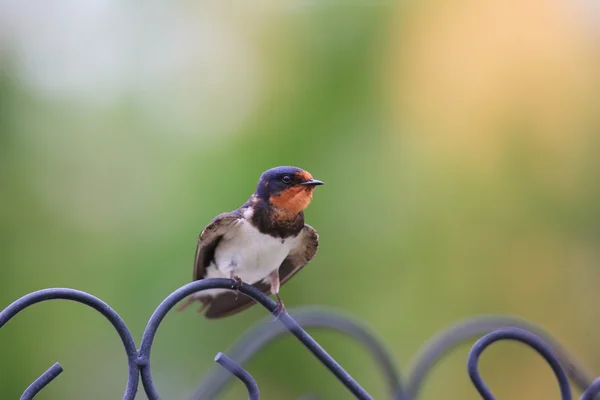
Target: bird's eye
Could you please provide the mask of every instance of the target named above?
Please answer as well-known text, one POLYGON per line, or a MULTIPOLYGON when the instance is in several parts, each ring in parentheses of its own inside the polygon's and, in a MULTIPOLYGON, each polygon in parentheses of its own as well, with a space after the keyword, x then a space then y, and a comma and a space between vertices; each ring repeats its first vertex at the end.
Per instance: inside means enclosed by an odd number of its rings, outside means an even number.
POLYGON ((291 177, 287 175, 285 175, 284 177, 283 175, 282 182, 283 182, 287 184, 289 184, 291 181, 291 177))

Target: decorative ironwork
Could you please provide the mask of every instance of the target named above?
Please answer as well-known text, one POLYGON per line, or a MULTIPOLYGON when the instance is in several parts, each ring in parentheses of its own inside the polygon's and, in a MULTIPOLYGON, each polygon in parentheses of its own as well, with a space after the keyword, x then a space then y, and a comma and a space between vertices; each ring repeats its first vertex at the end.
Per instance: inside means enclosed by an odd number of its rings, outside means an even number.
POLYGON ((559 383, 561 394, 563 400, 571 400, 571 389, 569 385, 568 378, 557 357, 555 357, 552 348, 545 342, 537 336, 527 331, 516 328, 505 328, 493 332, 486 335, 477 341, 469 353, 467 367, 469 375, 474 385, 478 391, 485 400, 494 400, 495 398, 481 377, 478 368, 479 357, 488 346, 497 341, 504 340, 514 340, 526 344, 536 350, 547 362, 551 367, 556 376, 559 383))
MULTIPOLYGON (((467 363, 467 370, 475 387, 484 400, 495 399, 478 371, 478 360, 485 348, 497 341, 508 340, 519 341, 535 349, 551 367, 556 377, 563 400, 572 399, 570 381, 582 392, 580 400, 593 400, 600 392, 600 378, 594 380, 560 344, 540 328, 521 319, 503 316, 487 316, 468 319, 448 328, 426 343, 414 362, 408 379, 403 379, 385 346, 369 328, 352 317, 327 308, 300 308, 289 313, 277 313, 277 304, 266 295, 251 286, 244 284, 239 290, 267 309, 282 324, 273 324, 272 316, 260 322, 245 333, 227 352, 231 358, 220 352, 214 359, 223 368, 212 370, 191 395, 190 400, 214 399, 235 376, 246 386, 249 400, 259 400, 259 388, 252 376, 241 366, 268 344, 289 332, 294 336, 358 399, 373 399, 304 329, 327 329, 339 332, 352 338, 367 348, 384 375, 389 397, 395 400, 417 400, 428 373, 445 354, 462 344, 479 338, 470 351, 467 363)), ((73 289, 57 288, 45 289, 25 295, 0 312, 0 329, 14 316, 29 306, 43 301, 61 299, 82 303, 100 312, 112 325, 120 336, 127 357, 128 377, 123 399, 131 400, 135 398, 140 379, 149 400, 160 400, 159 395, 153 381, 150 363, 150 354, 154 338, 159 326, 166 315, 177 303, 193 293, 215 288, 236 290, 233 280, 216 278, 192 282, 176 290, 161 303, 152 315, 146 327, 138 350, 126 324, 114 310, 101 300, 87 293, 73 289)), ((63 371, 59 363, 55 363, 29 386, 23 393, 21 400, 30 400, 63 371)))

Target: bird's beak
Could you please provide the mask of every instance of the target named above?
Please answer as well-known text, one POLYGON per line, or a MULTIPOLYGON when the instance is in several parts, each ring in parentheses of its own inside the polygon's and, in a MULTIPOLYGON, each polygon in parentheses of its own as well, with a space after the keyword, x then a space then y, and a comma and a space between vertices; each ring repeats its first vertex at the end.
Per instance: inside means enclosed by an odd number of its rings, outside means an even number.
POLYGON ((315 179, 311 179, 302 183, 300 183, 300 185, 309 186, 313 186, 324 185, 324 182, 315 179))

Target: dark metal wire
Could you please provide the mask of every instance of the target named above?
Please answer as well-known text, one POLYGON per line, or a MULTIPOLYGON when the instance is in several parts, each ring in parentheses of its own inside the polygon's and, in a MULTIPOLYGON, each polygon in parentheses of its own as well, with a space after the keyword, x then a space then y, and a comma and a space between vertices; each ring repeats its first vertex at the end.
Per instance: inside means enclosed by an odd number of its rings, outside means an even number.
POLYGON ((248 393, 248 400, 259 400, 259 391, 257 383, 251 375, 234 361, 226 355, 220 352, 215 358, 215 362, 219 364, 226 370, 233 375, 242 381, 245 385, 247 389, 248 393))
MULTIPOLYGON (((231 349, 232 358, 243 364, 266 345, 289 331, 313 353, 348 389, 358 399, 371 399, 371 397, 303 328, 325 328, 341 332, 355 339, 369 350, 384 373, 389 393, 394 400, 416 399, 426 376, 438 361, 449 351, 468 340, 485 335, 471 349, 468 362, 468 371, 475 386, 485 400, 494 400, 493 396, 483 381, 477 368, 478 359, 486 347, 499 340, 516 340, 533 347, 551 366, 557 378, 563 399, 571 400, 568 376, 583 393, 580 400, 594 400, 600 392, 600 378, 593 380, 573 357, 555 340, 539 327, 517 318, 500 316, 479 317, 463 321, 445 330, 427 343, 415 361, 413 371, 404 387, 395 365, 382 343, 367 327, 352 318, 329 309, 319 308, 306 308, 293 311, 291 316, 284 312, 276 316, 277 306, 275 302, 252 286, 243 284, 239 291, 253 299, 267 309, 282 324, 273 324, 272 318, 261 322, 249 330, 231 349)), ((127 356, 128 366, 128 379, 123 399, 131 400, 135 398, 140 377, 149 400, 160 400, 153 381, 150 365, 150 353, 153 341, 159 326, 168 312, 180 301, 192 294, 204 290, 217 288, 234 290, 234 282, 229 279, 207 279, 190 283, 176 290, 157 307, 150 319, 143 334, 140 349, 136 350, 135 343, 127 326, 118 314, 103 301, 87 293, 72 289, 58 288, 40 290, 24 296, 0 312, 0 328, 23 309, 40 302, 56 299, 70 300, 82 303, 96 310, 109 320, 121 338, 127 356)), ((214 398, 232 377, 219 370, 211 373, 194 393, 194 399, 214 398)), ((249 399, 259 399, 258 387, 250 374, 226 355, 220 353, 215 360, 245 383, 248 390, 249 399)), ((29 386, 21 396, 21 400, 30 400, 63 371, 59 363, 55 363, 29 386)))
MULTIPOLYGON (((115 311, 103 301, 87 293, 73 289, 63 288, 51 288, 37 291, 24 296, 14 302, 0 313, 0 328, 2 328, 8 321, 25 308, 37 303, 49 300, 59 299, 70 300, 82 303, 95 309, 107 318, 118 333, 121 339, 127 355, 128 367, 128 379, 123 399, 126 400, 134 400, 139 380, 139 373, 135 361, 137 354, 135 343, 128 328, 125 323, 115 311)), ((39 377, 35 382, 43 382, 44 386, 51 382, 58 374, 56 369, 52 367, 39 377)))
MULTIPOLYGON (((304 307, 290 310, 290 314, 300 326, 306 329, 313 328, 332 330, 346 335, 354 339, 367 348, 384 374, 390 396, 395 399, 402 400, 404 396, 399 372, 387 349, 380 339, 364 324, 352 317, 329 308, 321 307, 304 307)), ((284 326, 272 324, 272 318, 267 317, 246 331, 230 348, 227 352, 242 366, 267 345, 289 333, 284 326)), ((189 398, 191 400, 211 399, 216 397, 224 388, 233 377, 221 369, 214 368, 200 384, 189 398)))
POLYGON ((580 400, 593 400, 597 398, 600 393, 600 378, 598 378, 585 390, 580 398, 580 400))
POLYGON ((483 351, 494 342, 502 340, 512 340, 521 342, 529 346, 538 352, 547 362, 551 367, 558 381, 562 400, 572 400, 571 390, 567 376, 561 365, 559 360, 553 352, 551 347, 539 337, 526 330, 515 328, 505 328, 493 332, 486 335, 477 341, 469 353, 468 358, 467 367, 469 375, 474 385, 484 400, 495 400, 495 398, 481 377, 478 368, 479 359, 483 351))
POLYGON ((550 345, 567 374, 578 388, 583 391, 589 386, 593 380, 581 365, 582 364, 552 337, 540 327, 519 318, 504 316, 481 316, 461 321, 451 326, 435 336, 424 345, 413 363, 412 371, 406 383, 406 394, 408 399, 416 399, 428 374, 442 357, 459 346, 481 336, 502 328, 512 327, 526 330, 540 337, 550 345))
MULTIPOLYGON (((150 400, 156 400, 160 399, 153 382, 150 365, 150 351, 157 329, 167 313, 181 300, 194 293, 204 290, 217 288, 234 290, 236 284, 230 279, 212 278, 192 282, 176 290, 161 303, 151 317, 144 332, 138 357, 138 365, 140 369, 142 382, 145 390, 150 400)), ((285 327, 305 345, 308 350, 312 353, 359 399, 373 399, 370 395, 291 317, 286 313, 281 313, 275 316, 285 327)), ((243 283, 239 290, 242 294, 250 296, 274 315, 277 309, 277 304, 265 294, 252 286, 243 283)))
POLYGON ((63 372, 62 366, 57 362, 50 367, 46 372, 39 377, 28 387, 20 398, 22 400, 31 400, 47 385, 55 378, 63 372))

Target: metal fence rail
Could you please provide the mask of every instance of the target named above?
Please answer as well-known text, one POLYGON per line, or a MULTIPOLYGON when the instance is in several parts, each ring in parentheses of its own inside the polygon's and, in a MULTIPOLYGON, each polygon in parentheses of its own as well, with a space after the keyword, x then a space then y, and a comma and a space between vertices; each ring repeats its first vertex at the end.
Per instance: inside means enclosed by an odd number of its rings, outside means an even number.
MULTIPOLYGON (((416 400, 430 370, 447 353, 461 344, 479 338, 470 351, 467 362, 467 371, 474 385, 484 400, 496 399, 485 383, 478 370, 478 358, 489 345, 501 340, 518 341, 531 347, 538 352, 554 371, 562 400, 572 400, 571 381, 582 394, 579 400, 593 400, 600 392, 600 378, 594 380, 562 346, 542 329, 521 319, 502 316, 484 316, 463 321, 445 330, 425 344, 413 364, 412 373, 404 380, 385 347, 370 329, 351 317, 327 308, 304 308, 292 312, 275 315, 277 307, 275 302, 266 295, 249 285, 243 284, 239 292, 252 298, 274 315, 281 324, 272 324, 272 316, 248 330, 228 351, 231 358, 220 352, 214 359, 222 368, 211 371, 200 385, 195 389, 190 398, 196 400, 215 398, 235 376, 246 386, 249 400, 259 399, 259 387, 251 375, 241 366, 268 344, 285 334, 291 333, 358 399, 373 399, 303 328, 327 329, 337 331, 354 339, 368 349, 384 375, 389 397, 395 400, 416 400)), ((130 400, 135 398, 140 378, 147 397, 151 400, 161 399, 151 377, 150 354, 155 334, 164 317, 177 303, 193 293, 215 288, 234 290, 233 280, 216 278, 192 282, 176 290, 161 303, 152 315, 144 331, 139 351, 136 346, 128 327, 118 314, 103 301, 87 293, 73 289, 55 288, 40 290, 24 296, 0 312, 0 329, 14 316, 31 305, 48 300, 61 299, 82 303, 96 310, 105 316, 119 334, 125 350, 128 366, 128 378, 123 399, 130 400)), ((59 363, 55 363, 23 392, 22 400, 32 399, 47 385, 63 371, 59 363)))

